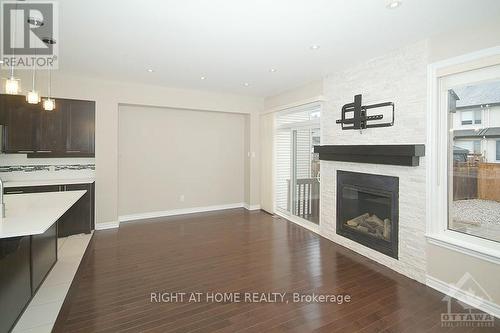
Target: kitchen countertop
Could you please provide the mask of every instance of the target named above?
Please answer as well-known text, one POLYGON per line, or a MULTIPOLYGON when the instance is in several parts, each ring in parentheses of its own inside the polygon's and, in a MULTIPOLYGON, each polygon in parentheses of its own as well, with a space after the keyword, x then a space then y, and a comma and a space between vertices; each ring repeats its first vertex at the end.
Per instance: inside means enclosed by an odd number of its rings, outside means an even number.
POLYGON ((70 208, 87 192, 85 191, 69 191, 65 192, 57 192, 41 193, 5 195, 4 198, 6 209, 6 217, 0 220, 0 238, 17 237, 31 235, 42 234, 52 225, 70 208))
POLYGON ((38 186, 53 185, 79 184, 89 184, 95 182, 95 178, 72 178, 68 179, 40 179, 24 180, 20 180, 4 181, 4 188, 15 187, 38 186))

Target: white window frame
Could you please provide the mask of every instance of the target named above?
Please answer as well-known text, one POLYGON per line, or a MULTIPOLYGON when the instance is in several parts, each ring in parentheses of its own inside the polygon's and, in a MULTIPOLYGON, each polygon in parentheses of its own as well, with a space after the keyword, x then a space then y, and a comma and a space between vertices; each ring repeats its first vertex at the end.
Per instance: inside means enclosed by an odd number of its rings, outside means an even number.
POLYGON ((500 265, 500 243, 458 232, 448 229, 448 190, 449 175, 447 170, 448 162, 449 117, 447 112, 442 112, 446 107, 447 100, 444 96, 441 79, 447 76, 496 65, 500 65, 500 46, 435 63, 428 66, 428 95, 427 118, 427 143, 426 148, 427 162, 427 197, 426 236, 429 243, 495 263, 500 265))

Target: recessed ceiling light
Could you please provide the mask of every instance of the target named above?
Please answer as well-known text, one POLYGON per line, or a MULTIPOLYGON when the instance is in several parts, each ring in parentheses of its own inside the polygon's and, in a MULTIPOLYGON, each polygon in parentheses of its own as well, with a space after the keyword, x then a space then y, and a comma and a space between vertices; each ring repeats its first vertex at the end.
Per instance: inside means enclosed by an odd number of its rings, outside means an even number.
POLYGON ((320 48, 320 46, 316 44, 312 45, 310 47, 311 50, 316 50, 320 48))
POLYGON ((5 62, 2 60, 0 60, 0 64, 3 64, 5 62))
POLYGON ((390 9, 394 9, 402 5, 402 1, 400 0, 387 0, 386 3, 386 7, 390 9))
POLYGON ((268 71, 272 72, 276 72, 277 70, 274 68, 272 68, 268 71))
POLYGON ((202 80, 206 80, 206 77, 205 76, 201 76, 200 79, 202 80))
POLYGON ((150 73, 153 73, 155 71, 152 69, 148 69, 146 70, 150 73))
POLYGON ((244 85, 246 87, 248 87, 250 84, 247 82, 245 82, 244 85))

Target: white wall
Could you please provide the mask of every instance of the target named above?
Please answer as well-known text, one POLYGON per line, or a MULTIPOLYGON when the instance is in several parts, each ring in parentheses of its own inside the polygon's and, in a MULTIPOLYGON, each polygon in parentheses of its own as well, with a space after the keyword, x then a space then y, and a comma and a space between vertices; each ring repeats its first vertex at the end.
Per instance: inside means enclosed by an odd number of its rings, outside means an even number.
POLYGON ((244 177, 245 163, 245 118, 243 114, 131 106, 119 106, 119 216, 166 211, 189 208, 234 204, 240 204, 244 202, 245 181, 244 177))
MULTIPOLYGON (((259 204, 258 153, 258 114, 263 110, 263 99, 253 97, 230 94, 137 84, 115 81, 109 81, 96 78, 75 77, 55 71, 53 75, 53 95, 62 98, 70 98, 92 100, 96 101, 96 213, 97 225, 116 225, 118 221, 118 104, 142 105, 224 112, 249 114, 252 119, 251 127, 250 149, 257 152, 256 157, 248 161, 252 170, 250 182, 253 190, 252 204, 259 204)), ((18 71, 18 75, 25 84, 30 81, 30 73, 25 71, 18 71)), ((41 82, 46 82, 45 73, 40 73, 38 77, 41 82)), ((2 78, 8 74, 4 70, 2 78)))
POLYGON ((273 186, 275 181, 274 166, 274 145, 273 145, 275 133, 274 113, 269 113, 262 116, 260 120, 260 140, 261 138, 260 146, 261 166, 260 164, 261 172, 261 177, 260 175, 261 182, 260 205, 262 209, 270 213, 274 213, 274 201, 275 195, 273 186))
POLYGON ((486 116, 488 123, 487 122, 487 127, 500 127, 500 106, 494 106, 489 108, 488 107, 488 111, 486 116))
POLYGON ((500 138, 494 138, 490 139, 484 140, 484 143, 485 147, 484 148, 486 152, 486 161, 489 163, 500 163, 500 159, 497 159, 497 154, 496 156, 497 148, 497 141, 499 145, 500 143, 500 138))
POLYGON ((304 102, 308 102, 317 101, 318 97, 322 96, 323 92, 323 80, 321 79, 290 90, 285 91, 277 95, 267 97, 264 102, 264 112, 276 111, 297 105, 297 103, 304 102))

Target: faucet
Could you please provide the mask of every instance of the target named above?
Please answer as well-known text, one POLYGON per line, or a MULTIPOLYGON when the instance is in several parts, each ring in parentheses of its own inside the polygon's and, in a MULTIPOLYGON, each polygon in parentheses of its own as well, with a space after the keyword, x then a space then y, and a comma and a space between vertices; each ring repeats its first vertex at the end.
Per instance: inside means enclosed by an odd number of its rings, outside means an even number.
POLYGON ((5 211, 4 194, 4 184, 2 180, 0 178, 0 217, 3 218, 5 217, 5 211))

